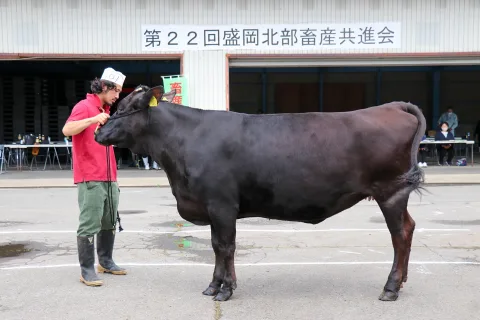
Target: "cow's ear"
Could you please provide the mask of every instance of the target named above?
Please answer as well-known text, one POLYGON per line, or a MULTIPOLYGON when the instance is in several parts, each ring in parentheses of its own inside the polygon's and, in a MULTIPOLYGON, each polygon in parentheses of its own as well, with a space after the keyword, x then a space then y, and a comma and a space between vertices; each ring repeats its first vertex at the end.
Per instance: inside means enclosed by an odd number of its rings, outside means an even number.
POLYGON ((164 92, 164 87, 160 85, 159 86, 153 87, 149 89, 149 90, 145 92, 141 100, 141 107, 151 106, 152 97, 154 97, 154 94, 161 96, 164 92))
POLYGON ((162 101, 166 101, 171 103, 173 100, 176 94, 176 90, 174 88, 173 90, 167 93, 164 93, 161 98, 160 100, 162 101))
POLYGON ((150 88, 147 92, 147 94, 150 94, 150 98, 154 93, 159 95, 160 97, 163 93, 164 95, 164 87, 161 85, 158 86, 150 88))

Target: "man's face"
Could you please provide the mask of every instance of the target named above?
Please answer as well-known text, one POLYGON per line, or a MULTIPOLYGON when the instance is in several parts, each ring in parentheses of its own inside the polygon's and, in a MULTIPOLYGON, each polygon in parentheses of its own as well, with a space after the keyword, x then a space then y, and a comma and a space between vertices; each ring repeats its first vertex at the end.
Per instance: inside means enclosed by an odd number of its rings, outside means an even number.
POLYGON ((448 109, 447 111, 449 114, 453 113, 453 110, 452 109, 448 109))
POLYGON ((122 92, 122 88, 120 85, 116 85, 115 89, 109 90, 104 85, 103 92, 103 102, 108 105, 111 106, 114 104, 119 97, 121 90, 122 92))

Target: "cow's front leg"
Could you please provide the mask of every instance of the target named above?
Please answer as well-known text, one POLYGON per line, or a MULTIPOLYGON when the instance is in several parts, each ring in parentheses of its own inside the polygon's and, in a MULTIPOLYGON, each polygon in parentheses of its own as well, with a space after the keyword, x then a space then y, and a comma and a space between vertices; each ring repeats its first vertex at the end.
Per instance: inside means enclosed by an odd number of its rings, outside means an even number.
POLYGON ((236 235, 236 213, 227 214, 228 212, 232 212, 232 210, 223 210, 223 214, 215 214, 218 212, 216 208, 212 213, 211 224, 211 230, 212 244, 215 254, 215 267, 212 281, 207 289, 202 293, 206 295, 215 296, 212 300, 219 301, 227 301, 232 295, 237 286, 236 281, 236 277, 234 263, 234 255, 236 247, 235 243, 236 235))
POLYGON ((217 237, 215 230, 215 226, 211 223, 211 240, 213 249, 215 253, 215 266, 213 274, 213 278, 207 289, 203 291, 204 295, 212 296, 216 296, 220 289, 223 282, 225 271, 225 265, 222 260, 220 254, 217 237))

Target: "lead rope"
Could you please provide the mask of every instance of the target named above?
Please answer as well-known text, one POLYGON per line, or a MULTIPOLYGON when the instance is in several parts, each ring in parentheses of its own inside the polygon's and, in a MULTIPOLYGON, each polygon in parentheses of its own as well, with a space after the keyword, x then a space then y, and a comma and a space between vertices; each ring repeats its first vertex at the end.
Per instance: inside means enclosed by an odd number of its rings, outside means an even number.
MULTIPOLYGON (((116 224, 116 220, 115 222, 113 211, 114 213, 113 202, 113 196, 111 176, 111 171, 110 154, 110 150, 109 146, 106 147, 106 151, 107 177, 107 184, 108 182, 107 191, 109 199, 109 207, 112 220, 111 222, 115 230, 116 224)), ((119 227, 119 232, 123 231, 123 229, 121 225, 121 218, 120 218, 118 210, 117 211, 117 219, 119 227)), ((104 113, 104 109, 102 108, 101 107, 102 113, 104 113)))
MULTIPOLYGON (((110 199, 109 204, 110 202, 110 211, 112 219, 112 224, 115 230, 116 223, 115 221, 113 211, 114 213, 113 204, 113 193, 111 177, 111 173, 110 154, 110 150, 109 146, 106 147, 107 165, 107 170, 108 190, 108 194, 110 199)), ((121 225, 121 219, 118 210, 117 211, 117 219, 119 227, 119 232, 123 231, 123 229, 121 225)))

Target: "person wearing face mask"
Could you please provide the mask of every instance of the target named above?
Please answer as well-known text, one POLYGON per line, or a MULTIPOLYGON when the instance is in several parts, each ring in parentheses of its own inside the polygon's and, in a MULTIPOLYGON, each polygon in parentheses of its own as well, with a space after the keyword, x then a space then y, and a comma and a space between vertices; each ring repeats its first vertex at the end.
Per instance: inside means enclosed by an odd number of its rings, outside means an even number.
POLYGON ((453 109, 450 107, 449 107, 446 112, 442 114, 438 121, 438 124, 441 125, 441 123, 446 122, 447 122, 451 132, 454 137, 455 135, 455 130, 458 126, 458 117, 454 112, 453 114, 453 109))
MULTIPOLYGON (((438 144, 437 149, 439 157, 439 165, 448 165, 448 166, 452 165, 452 161, 454 154, 453 143, 446 143, 444 144, 438 144), (444 163, 445 154, 447 157, 447 161, 444 163)), ((453 134, 449 130, 449 126, 447 122, 443 122, 440 126, 441 131, 438 131, 435 136, 435 141, 446 141, 455 139, 453 134)))

